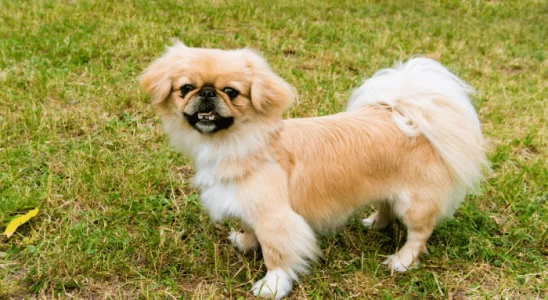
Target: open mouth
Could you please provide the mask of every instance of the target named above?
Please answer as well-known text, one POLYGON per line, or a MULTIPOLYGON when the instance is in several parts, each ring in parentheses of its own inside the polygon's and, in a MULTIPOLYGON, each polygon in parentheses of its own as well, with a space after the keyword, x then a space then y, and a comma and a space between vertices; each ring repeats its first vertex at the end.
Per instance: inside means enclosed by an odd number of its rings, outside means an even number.
POLYGON ((220 118, 219 117, 219 116, 213 112, 211 111, 212 112, 204 113, 198 113, 198 120, 202 121, 200 120, 214 121, 220 118))
POLYGON ((195 129, 201 133, 206 134, 211 134, 223 129, 226 129, 232 126, 234 122, 234 117, 224 117, 219 115, 213 111, 204 113, 204 112, 195 113, 191 115, 185 113, 184 116, 187 122, 195 129))

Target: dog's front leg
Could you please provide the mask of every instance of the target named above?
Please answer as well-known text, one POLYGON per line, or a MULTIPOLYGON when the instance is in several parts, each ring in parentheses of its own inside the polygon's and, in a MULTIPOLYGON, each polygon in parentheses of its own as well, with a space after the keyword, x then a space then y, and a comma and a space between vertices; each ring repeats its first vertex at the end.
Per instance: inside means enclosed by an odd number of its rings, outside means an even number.
POLYGON ((243 217, 255 233, 261 247, 266 266, 268 271, 265 277, 254 284, 252 291, 254 295, 279 299, 291 292, 293 281, 297 279, 299 273, 303 273, 307 271, 309 261, 314 260, 320 255, 313 230, 303 218, 292 210, 289 199, 287 184, 287 174, 276 164, 272 163, 259 172, 249 177, 239 186, 243 217))
POLYGON ((254 284, 252 291, 255 295, 270 297, 274 296, 279 299, 288 294, 292 288, 292 282, 297 279, 299 273, 303 273, 307 271, 309 260, 313 260, 317 257, 319 252, 316 244, 316 240, 312 230, 302 217, 298 215, 291 210, 286 208, 282 208, 277 212, 268 217, 261 220, 254 224, 256 233, 260 244, 267 269, 267 273, 265 277, 254 284))
POLYGON ((228 238, 236 248, 243 252, 244 252, 258 248, 259 242, 253 228, 244 221, 241 221, 241 227, 242 225, 243 232, 234 231, 230 232, 228 238))

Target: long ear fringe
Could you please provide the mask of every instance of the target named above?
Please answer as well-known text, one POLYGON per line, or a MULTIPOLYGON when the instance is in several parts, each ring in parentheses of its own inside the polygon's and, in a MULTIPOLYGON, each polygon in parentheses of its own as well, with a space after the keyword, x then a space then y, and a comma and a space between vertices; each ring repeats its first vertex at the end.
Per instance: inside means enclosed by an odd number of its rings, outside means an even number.
POLYGON ((171 61, 170 57, 176 52, 188 48, 179 40, 174 38, 170 40, 174 44, 168 47, 165 53, 162 57, 158 58, 148 67, 147 67, 139 77, 142 88, 146 94, 150 96, 152 104, 159 104, 166 100, 171 91, 171 80, 169 76, 169 65, 171 61))
POLYGON ((253 81, 251 87, 251 100, 254 107, 261 113, 271 115, 281 115, 295 100, 297 96, 296 90, 288 83, 283 79, 274 73, 264 58, 255 51, 250 49, 243 49, 247 58, 249 59, 249 66, 253 74, 253 81))
POLYGON ((170 93, 171 89, 171 81, 168 75, 167 69, 168 67, 165 63, 161 57, 154 62, 141 74, 140 79, 141 86, 145 93, 150 96, 152 104, 158 104, 166 100, 170 93))
POLYGON ((289 84, 280 77, 269 71, 266 72, 254 73, 253 82, 251 88, 251 100, 254 107, 261 113, 271 115, 280 115, 296 100, 296 90, 289 84))

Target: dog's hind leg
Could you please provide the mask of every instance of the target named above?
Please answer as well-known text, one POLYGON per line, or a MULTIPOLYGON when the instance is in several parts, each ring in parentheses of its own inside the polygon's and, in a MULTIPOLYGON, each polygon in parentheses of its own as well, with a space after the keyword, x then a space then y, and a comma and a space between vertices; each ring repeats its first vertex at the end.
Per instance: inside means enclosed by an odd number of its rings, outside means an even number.
MULTIPOLYGON (((427 252, 426 243, 432 233, 437 220, 439 216, 440 208, 435 204, 439 201, 430 201, 424 192, 420 197, 418 192, 406 200, 400 200, 394 204, 394 212, 406 226, 408 231, 407 240, 403 247, 396 253, 390 256, 384 263, 388 265, 392 271, 404 272, 410 268, 413 264, 417 262, 420 255, 427 252)), ((408 197, 403 195, 400 197, 408 197)))

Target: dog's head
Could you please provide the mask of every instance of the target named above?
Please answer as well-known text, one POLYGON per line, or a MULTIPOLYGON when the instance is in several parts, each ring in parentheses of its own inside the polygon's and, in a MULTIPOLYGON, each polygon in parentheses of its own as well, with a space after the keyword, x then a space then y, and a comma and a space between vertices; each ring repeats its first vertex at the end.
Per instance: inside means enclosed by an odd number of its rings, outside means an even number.
POLYGON ((141 84, 144 90, 151 98, 153 104, 160 115, 179 115, 182 122, 204 135, 212 135, 218 132, 230 130, 243 124, 255 122, 259 119, 265 120, 280 119, 284 110, 290 105, 296 96, 294 89, 286 82, 272 71, 263 58, 253 51, 248 49, 230 50, 191 48, 177 42, 174 46, 170 47, 164 55, 153 62, 143 73, 141 77, 141 84))

